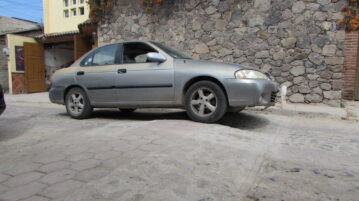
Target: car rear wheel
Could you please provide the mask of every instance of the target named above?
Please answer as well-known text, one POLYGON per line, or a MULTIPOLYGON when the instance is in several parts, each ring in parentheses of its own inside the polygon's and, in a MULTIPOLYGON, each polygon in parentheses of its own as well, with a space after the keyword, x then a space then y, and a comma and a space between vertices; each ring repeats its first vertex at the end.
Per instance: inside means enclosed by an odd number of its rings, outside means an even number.
POLYGON ((78 88, 74 88, 70 89, 66 96, 66 108, 68 113, 72 118, 77 119, 85 119, 91 116, 93 109, 90 104, 90 102, 87 96, 87 95, 82 89, 78 88))
POLYGON ((137 110, 135 109, 120 109, 122 108, 118 109, 123 113, 130 114, 128 113, 132 113, 137 110))
POLYGON ((225 94, 223 90, 216 84, 212 82, 208 81, 201 81, 192 85, 187 92, 185 96, 185 107, 188 115, 192 120, 205 123, 211 123, 215 122, 219 120, 223 117, 226 112, 227 106, 227 102, 225 94))

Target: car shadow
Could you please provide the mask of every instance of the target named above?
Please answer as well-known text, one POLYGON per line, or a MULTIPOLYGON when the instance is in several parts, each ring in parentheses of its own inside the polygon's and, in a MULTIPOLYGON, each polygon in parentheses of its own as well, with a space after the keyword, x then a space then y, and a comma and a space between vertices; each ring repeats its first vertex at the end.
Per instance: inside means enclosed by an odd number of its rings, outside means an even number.
MULTIPOLYGON (((93 112, 92 118, 106 119, 131 120, 147 121, 156 120, 190 120, 185 111, 181 110, 155 109, 149 109, 139 110, 135 112, 131 113, 123 113, 119 111, 107 109, 99 109, 93 112)), ((240 113, 227 113, 223 118, 223 119, 216 123, 222 125, 245 130, 253 130, 262 128, 267 126, 271 122, 262 115, 257 114, 253 114, 248 111, 244 111, 240 113)))

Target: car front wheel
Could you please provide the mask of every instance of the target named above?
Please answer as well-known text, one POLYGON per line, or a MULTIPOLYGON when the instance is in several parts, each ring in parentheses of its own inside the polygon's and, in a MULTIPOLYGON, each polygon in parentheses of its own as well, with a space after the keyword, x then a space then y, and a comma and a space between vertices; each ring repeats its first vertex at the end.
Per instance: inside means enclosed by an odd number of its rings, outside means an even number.
POLYGON ((66 98, 66 108, 68 113, 72 118, 77 119, 85 119, 91 116, 93 109, 90 104, 90 102, 86 94, 82 89, 78 88, 73 88, 67 93, 66 98))
POLYGON ((225 94, 223 90, 216 84, 212 82, 208 81, 201 81, 192 85, 187 92, 185 96, 185 107, 188 115, 192 120, 205 123, 211 123, 215 122, 219 120, 223 117, 226 112, 227 106, 227 102, 225 94))

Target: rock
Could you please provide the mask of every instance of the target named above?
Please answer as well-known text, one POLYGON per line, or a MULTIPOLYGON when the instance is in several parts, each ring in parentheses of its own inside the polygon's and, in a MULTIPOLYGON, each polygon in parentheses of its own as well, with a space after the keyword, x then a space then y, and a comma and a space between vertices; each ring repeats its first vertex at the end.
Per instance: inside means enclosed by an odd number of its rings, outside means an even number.
POLYGON ((287 9, 285 10, 284 10, 282 14, 282 18, 285 20, 287 20, 293 17, 293 12, 292 14, 291 10, 287 9))
POLYGON ((203 43, 199 44, 195 46, 195 52, 199 54, 204 54, 209 53, 209 50, 207 45, 203 43))
POLYGON ((269 51, 259 51, 261 52, 257 52, 255 55, 255 58, 260 58, 264 59, 269 57, 269 51))
POLYGON ((326 56, 335 56, 335 54, 337 50, 337 46, 333 45, 325 45, 323 48, 323 55, 326 56))
POLYGON ((322 29, 326 30, 327 31, 331 30, 333 27, 333 26, 332 22, 323 22, 321 25, 322 29))
POLYGON ((312 170, 313 173, 319 175, 317 174, 321 174, 320 170, 314 169, 316 170, 312 170))
POLYGON ((271 37, 271 36, 272 35, 267 32, 261 31, 258 33, 258 37, 262 39, 262 40, 266 40, 271 37))
POLYGON ((261 26, 264 24, 264 20, 263 19, 260 15, 257 15, 249 19, 248 20, 248 24, 250 27, 261 26))
POLYGON ((260 11, 266 11, 270 9, 271 1, 272 0, 254 0, 254 8, 258 9, 260 11))
POLYGON ((282 13, 280 11, 274 10, 272 11, 271 11, 269 15, 266 19, 264 24, 267 26, 268 26, 272 25, 277 24, 281 21, 282 17, 282 13))
POLYGON ((283 47, 288 48, 294 48, 297 40, 295 39, 297 38, 291 37, 289 38, 288 38, 281 40, 281 43, 283 47))
POLYGON ((312 92, 311 91, 310 87, 306 85, 300 85, 298 88, 299 92, 305 94, 312 92))
POLYGON ((224 20, 216 20, 215 27, 217 30, 225 30, 227 26, 227 22, 224 20))
POLYGON ((317 94, 322 94, 323 92, 321 88, 320 87, 316 87, 315 89, 314 87, 312 91, 317 94))
POLYGON ((342 65, 344 62, 344 57, 328 57, 326 58, 325 59, 325 63, 329 65, 342 65))
POLYGON ((324 59, 324 57, 317 53, 311 53, 308 58, 309 58, 310 61, 315 64, 318 65, 322 64, 322 63, 324 59))
POLYGON ((228 2, 224 1, 220 1, 219 5, 218 6, 218 10, 223 13, 224 12, 228 11, 229 9, 229 7, 228 2))
POLYGON ((197 22, 199 21, 194 21, 192 25, 192 29, 194 30, 198 30, 201 29, 201 23, 197 22))
POLYGON ((137 33, 140 27, 138 24, 133 24, 131 28, 131 32, 136 33, 137 33))
POLYGON ((305 80, 306 79, 302 76, 298 76, 300 77, 296 77, 293 79, 293 83, 295 84, 299 84, 304 82, 305 80))
POLYGON ((289 97, 289 100, 294 103, 303 103, 304 101, 304 96, 301 94, 297 93, 292 95, 289 97))
POLYGON ((294 62, 290 63, 290 65, 295 66, 304 66, 304 62, 300 60, 295 60, 297 61, 292 61, 294 62))
POLYGON ((320 35, 312 39, 312 42, 315 46, 316 44, 319 48, 323 48, 329 41, 330 43, 330 40, 328 36, 322 35, 320 35))
POLYGON ((232 54, 233 51, 226 48, 223 48, 219 50, 219 52, 218 56, 222 57, 232 54))
POLYGON ((318 3, 321 5, 326 5, 331 3, 331 0, 318 0, 318 3))
POLYGON ((315 80, 311 80, 310 82, 309 80, 309 86, 310 88, 314 88, 319 86, 319 82, 315 80))
POLYGON ((323 97, 317 94, 308 94, 305 96, 305 100, 311 103, 319 103, 323 101, 323 97))
POLYGON ((296 173, 301 171, 301 169, 299 168, 293 168, 288 171, 290 172, 296 172, 296 173))
POLYGON ((204 31, 208 31, 209 32, 214 30, 215 28, 215 22, 211 21, 207 21, 207 22, 203 24, 202 28, 204 31))
POLYGON ((308 79, 311 80, 316 80, 319 76, 320 75, 314 74, 307 74, 308 79))
POLYGON ((208 15, 214 14, 217 10, 216 7, 211 6, 209 7, 205 10, 208 15))
POLYGON ((283 60, 284 59, 286 54, 285 53, 282 49, 281 50, 273 54, 273 59, 276 60, 283 60))
POLYGON ((282 86, 286 86, 288 88, 292 86, 294 84, 292 82, 288 81, 285 82, 280 85, 282 86))
POLYGON ((344 81, 342 80, 333 80, 332 83, 332 89, 335 90, 342 90, 343 89, 344 81))
POLYGON ((293 67, 290 71, 291 74, 295 76, 303 75, 305 72, 305 67, 303 66, 295 66, 297 67, 293 67))
POLYGON ((341 73, 333 73, 332 78, 335 79, 339 79, 343 78, 343 74, 341 73))
POLYGON ((261 69, 262 72, 266 73, 270 72, 270 71, 272 68, 273 67, 268 64, 264 64, 261 69))
POLYGON ((310 3, 306 5, 306 8, 310 10, 318 10, 320 6, 319 4, 315 3, 310 3))
POLYGON ((329 83, 323 83, 320 85, 321 89, 329 91, 327 90, 331 90, 332 87, 331 86, 329 83))
POLYGON ((278 27, 276 26, 269 26, 268 29, 268 33, 274 34, 278 32, 278 27))
POLYGON ((306 7, 305 3, 302 1, 297 1, 293 4, 292 11, 294 13, 302 13, 306 7))

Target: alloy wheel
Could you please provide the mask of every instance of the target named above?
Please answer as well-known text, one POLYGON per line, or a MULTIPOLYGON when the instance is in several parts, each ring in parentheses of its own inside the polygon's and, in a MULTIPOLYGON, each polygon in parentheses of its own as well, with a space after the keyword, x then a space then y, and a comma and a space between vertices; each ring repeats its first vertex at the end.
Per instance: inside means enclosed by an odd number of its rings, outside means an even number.
POLYGON ((81 114, 84 109, 85 105, 84 101, 84 97, 79 93, 73 93, 69 98, 69 109, 73 114, 77 115, 81 114))
POLYGON ((217 103, 218 103, 216 95, 212 90, 206 87, 202 87, 193 92, 191 96, 191 101, 190 103, 192 111, 197 115, 202 117, 206 117, 211 115, 216 111, 217 107, 217 103))

